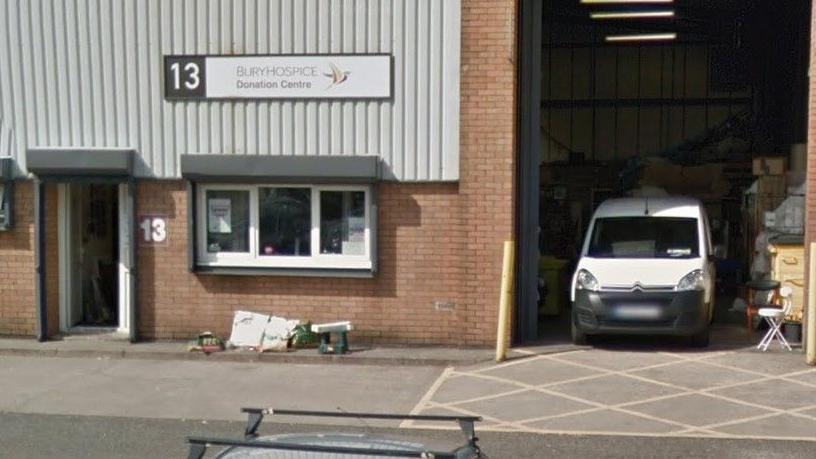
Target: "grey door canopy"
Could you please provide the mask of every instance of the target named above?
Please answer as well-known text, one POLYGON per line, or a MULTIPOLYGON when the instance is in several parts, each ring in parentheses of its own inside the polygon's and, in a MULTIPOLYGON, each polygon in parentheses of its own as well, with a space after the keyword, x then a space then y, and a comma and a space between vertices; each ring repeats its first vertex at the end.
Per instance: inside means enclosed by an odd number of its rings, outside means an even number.
POLYGON ((73 148, 68 149, 58 148, 31 148, 26 151, 26 167, 29 172, 41 177, 57 176, 74 177, 128 177, 133 175, 133 167, 134 149, 105 149, 95 148, 91 149, 73 148))
POLYGON ((14 227, 14 159, 10 157, 0 157, 0 231, 8 230, 14 227))
POLYGON ((13 179, 13 158, 9 157, 0 157, 0 181, 7 181, 13 179))

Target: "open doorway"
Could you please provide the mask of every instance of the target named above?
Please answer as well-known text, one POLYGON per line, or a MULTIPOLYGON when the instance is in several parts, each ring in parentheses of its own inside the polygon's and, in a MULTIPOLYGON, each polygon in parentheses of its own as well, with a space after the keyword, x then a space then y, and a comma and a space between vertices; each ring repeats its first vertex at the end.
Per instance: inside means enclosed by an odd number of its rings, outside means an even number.
MULTIPOLYGON (((797 269, 804 270, 804 176, 806 156, 811 2, 772 2, 753 0, 638 2, 550 0, 522 3, 520 92, 536 99, 520 98, 519 243, 519 276, 516 339, 523 342, 570 342, 570 283, 595 209, 607 199, 648 194, 691 197, 702 202, 710 219, 713 244, 717 246, 717 297, 714 323, 742 326, 746 315, 735 312, 735 299, 746 297, 745 284, 749 279, 788 276, 774 271, 773 237, 783 237, 787 259, 797 259, 797 269)), ((802 307, 803 274, 788 282, 797 294, 793 301, 802 307)))
POLYGON ((71 183, 61 185, 60 247, 62 260, 61 271, 61 301, 62 305, 61 324, 63 331, 80 331, 84 329, 114 330, 120 327, 119 286, 119 186, 115 184, 71 183))

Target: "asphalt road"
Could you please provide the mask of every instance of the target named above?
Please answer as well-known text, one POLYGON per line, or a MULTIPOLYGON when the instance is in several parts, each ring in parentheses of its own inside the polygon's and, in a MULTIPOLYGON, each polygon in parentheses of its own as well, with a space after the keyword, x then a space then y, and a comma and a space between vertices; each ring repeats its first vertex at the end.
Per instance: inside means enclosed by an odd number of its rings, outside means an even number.
MULTIPOLYGON (((72 458, 186 458, 187 450, 184 437, 196 435, 239 437, 245 424, 240 422, 131 418, 35 414, 22 414, 2 412, 0 416, 0 456, 11 458, 39 458, 49 457, 72 458)), ((542 435, 534 434, 485 432, 480 435, 482 448, 492 459, 503 458, 678 458, 715 457, 719 459, 730 458, 800 458, 813 457, 814 443, 809 442, 746 440, 718 440, 712 439, 542 435)), ((299 424, 264 423, 262 433, 286 433, 312 431, 366 431, 428 443, 438 446, 455 444, 461 440, 457 432, 384 429, 371 428, 355 421, 352 428, 299 424)))

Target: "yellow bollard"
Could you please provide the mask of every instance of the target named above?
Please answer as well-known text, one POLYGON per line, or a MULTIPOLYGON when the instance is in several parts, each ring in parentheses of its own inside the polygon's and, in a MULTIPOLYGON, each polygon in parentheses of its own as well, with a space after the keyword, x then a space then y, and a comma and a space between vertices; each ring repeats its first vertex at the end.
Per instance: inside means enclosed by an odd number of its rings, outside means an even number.
POLYGON ((807 301, 805 332, 806 336, 805 338, 806 360, 809 365, 816 365, 816 243, 811 243, 809 257, 809 281, 807 285, 808 290, 807 301))
POLYGON ((515 242, 506 240, 504 244, 503 261, 499 310, 496 352, 496 362, 501 362, 505 360, 509 345, 510 337, 510 312, 512 308, 513 300, 514 270, 514 256, 515 242))

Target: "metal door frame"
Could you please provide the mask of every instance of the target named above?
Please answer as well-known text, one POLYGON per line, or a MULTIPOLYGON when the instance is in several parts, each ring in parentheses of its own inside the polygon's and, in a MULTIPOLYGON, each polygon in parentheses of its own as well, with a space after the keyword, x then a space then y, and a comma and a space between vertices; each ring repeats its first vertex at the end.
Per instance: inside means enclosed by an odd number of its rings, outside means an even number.
MULTIPOLYGON (((135 180, 131 177, 56 177, 36 178, 34 187, 36 284, 35 293, 37 308, 37 340, 42 341, 48 340, 48 334, 46 253, 48 249, 47 244, 46 229, 47 183, 54 183, 61 187, 74 183, 107 183, 117 185, 119 241, 118 266, 118 291, 117 306, 120 310, 117 331, 127 334, 129 340, 134 343, 138 338, 138 321, 136 295, 136 254, 135 250, 136 218, 135 180), (120 305, 120 301, 128 301, 123 309, 120 305)), ((63 277, 62 270, 65 266, 63 242, 67 242, 67 216, 62 208, 68 200, 65 189, 59 193, 60 197, 55 204, 59 206, 58 217, 58 244, 57 251, 59 258, 58 266, 60 270, 59 281, 59 315, 60 331, 70 331, 66 321, 68 279, 63 277)))

